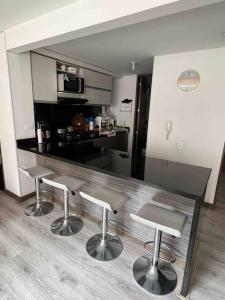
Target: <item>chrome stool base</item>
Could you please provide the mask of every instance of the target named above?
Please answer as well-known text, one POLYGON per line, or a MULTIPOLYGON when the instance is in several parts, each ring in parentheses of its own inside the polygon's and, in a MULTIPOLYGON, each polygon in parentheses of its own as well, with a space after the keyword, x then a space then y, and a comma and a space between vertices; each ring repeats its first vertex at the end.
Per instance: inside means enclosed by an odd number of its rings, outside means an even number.
POLYGON ((57 219, 51 224, 50 229, 53 234, 60 236, 70 236, 78 232, 82 229, 83 225, 83 222, 81 218, 76 216, 70 216, 66 219, 63 217, 57 219))
POLYGON ((164 295, 172 292, 176 288, 177 282, 177 276, 176 272, 170 263, 163 261, 159 260, 157 267, 152 267, 152 258, 146 256, 142 256, 135 261, 133 268, 133 274, 135 279, 140 286, 147 291, 153 294, 158 295, 164 295))
POLYGON ((34 217, 38 217, 43 216, 48 214, 54 209, 54 205, 52 203, 44 201, 41 201, 39 204, 37 203, 30 204, 30 205, 26 207, 24 213, 28 216, 34 217))
POLYGON ((121 241, 118 236, 115 236, 111 234, 107 233, 105 241, 101 238, 103 237, 102 233, 100 233, 95 235, 89 239, 86 245, 86 250, 89 255, 93 258, 100 261, 108 261, 112 260, 116 258, 121 254, 123 247, 123 245, 121 241))

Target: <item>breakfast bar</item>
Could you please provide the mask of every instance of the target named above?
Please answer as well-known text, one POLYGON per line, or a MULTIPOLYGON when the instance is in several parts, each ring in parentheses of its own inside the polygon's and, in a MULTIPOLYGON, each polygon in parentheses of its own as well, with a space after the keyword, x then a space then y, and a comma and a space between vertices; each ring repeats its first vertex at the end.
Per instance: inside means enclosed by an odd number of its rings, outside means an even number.
MULTIPOLYGON (((33 157, 36 165, 48 167, 58 174, 72 176, 86 181, 83 191, 88 194, 98 186, 107 187, 108 192, 120 192, 127 196, 127 200, 117 214, 112 216, 111 219, 119 224, 121 230, 139 240, 146 241, 146 238, 153 240, 154 234, 154 230, 148 227, 141 226, 130 218, 130 213, 134 214, 147 203, 155 204, 160 207, 179 212, 186 216, 187 220, 181 239, 177 239, 172 235, 166 235, 162 237, 163 243, 169 246, 176 256, 179 263, 180 270, 178 273, 178 293, 185 297, 188 292, 197 243, 198 227, 201 209, 204 199, 208 181, 211 171, 207 168, 170 161, 157 158, 132 155, 124 149, 119 150, 112 147, 111 136, 103 139, 89 140, 84 143, 80 141, 63 145, 53 141, 50 143, 38 145, 35 139, 18 140, 17 143, 19 163, 21 167, 26 163, 26 158, 29 154, 33 157)), ((99 207, 88 201, 82 199, 82 212, 99 220, 101 218, 99 207)), ((71 199, 71 206, 74 200, 71 199)))

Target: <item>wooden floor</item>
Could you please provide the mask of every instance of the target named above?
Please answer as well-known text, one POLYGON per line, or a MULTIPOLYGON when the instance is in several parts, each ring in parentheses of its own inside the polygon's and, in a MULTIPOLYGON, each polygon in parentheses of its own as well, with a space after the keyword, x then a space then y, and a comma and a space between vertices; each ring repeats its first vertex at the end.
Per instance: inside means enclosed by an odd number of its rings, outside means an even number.
MULTIPOLYGON (((89 237, 99 231, 97 224, 84 217, 84 228, 74 236, 61 238, 53 235, 49 230, 49 226, 53 220, 62 215, 62 208, 57 203, 54 211, 50 215, 39 218, 29 218, 23 214, 24 207, 33 200, 21 203, 17 202, 8 196, 0 192, 0 299, 32 300, 53 299, 77 299, 120 300, 164 299, 168 300, 177 299, 177 291, 165 297, 155 297, 147 293, 138 286, 133 278, 132 271, 132 265, 136 258, 146 253, 141 243, 127 236, 121 237, 124 245, 123 251, 120 257, 110 262, 98 262, 88 256, 85 250, 85 244, 89 237)), ((204 219, 205 225, 202 230, 197 269, 191 294, 191 300, 210 300, 225 299, 225 204, 218 204, 218 208, 205 210, 204 219)), ((179 275, 179 260, 174 266, 179 275)))

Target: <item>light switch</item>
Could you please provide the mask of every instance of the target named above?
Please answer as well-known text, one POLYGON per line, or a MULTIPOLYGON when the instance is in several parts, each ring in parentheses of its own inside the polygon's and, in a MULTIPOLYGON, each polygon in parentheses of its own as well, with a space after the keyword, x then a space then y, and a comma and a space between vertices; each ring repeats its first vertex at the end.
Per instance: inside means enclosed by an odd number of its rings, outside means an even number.
POLYGON ((32 123, 27 123, 24 125, 24 129, 27 130, 34 130, 34 124, 32 123))

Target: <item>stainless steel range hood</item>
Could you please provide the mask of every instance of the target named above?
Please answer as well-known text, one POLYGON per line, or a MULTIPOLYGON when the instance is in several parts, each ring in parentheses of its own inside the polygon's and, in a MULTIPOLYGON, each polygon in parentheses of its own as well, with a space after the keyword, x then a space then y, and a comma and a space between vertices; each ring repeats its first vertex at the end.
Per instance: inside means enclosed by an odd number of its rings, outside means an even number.
POLYGON ((78 94, 67 92, 57 92, 58 104, 66 104, 77 105, 81 105, 87 103, 88 101, 85 96, 85 94, 78 94))

